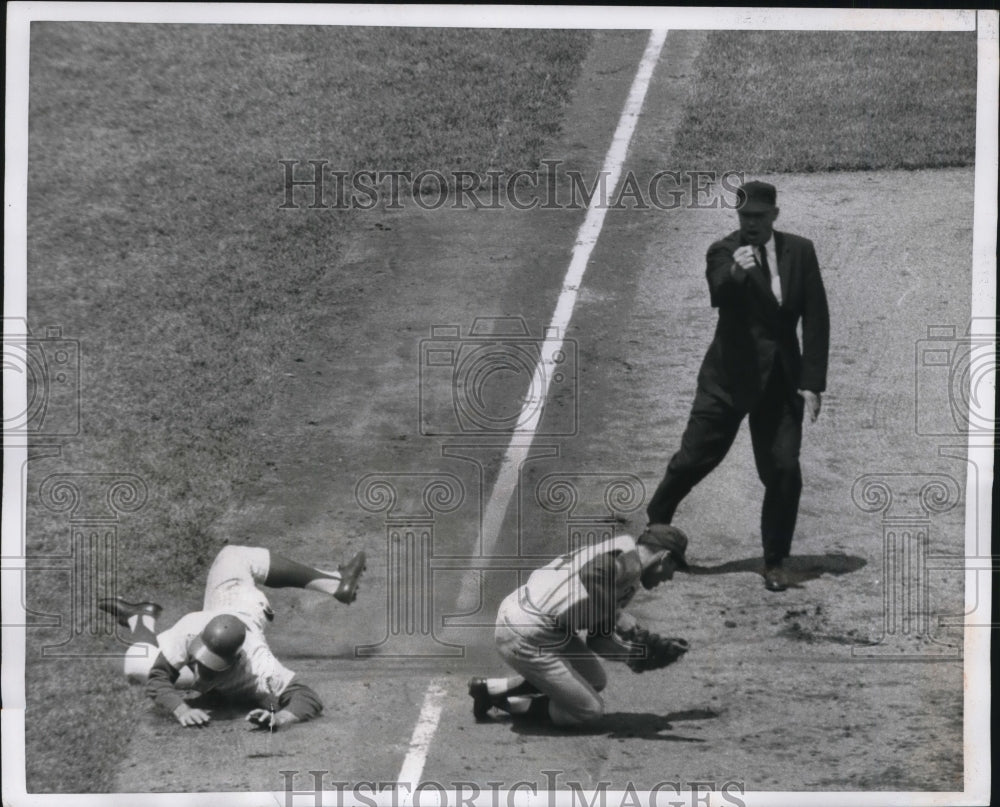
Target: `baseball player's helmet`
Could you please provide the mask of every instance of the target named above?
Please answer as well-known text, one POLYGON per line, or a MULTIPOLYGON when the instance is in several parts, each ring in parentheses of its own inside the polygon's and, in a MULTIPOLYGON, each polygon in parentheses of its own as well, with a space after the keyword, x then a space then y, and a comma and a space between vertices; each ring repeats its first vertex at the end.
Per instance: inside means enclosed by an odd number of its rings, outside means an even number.
POLYGON ((246 627, 240 619, 230 614, 222 614, 211 619, 196 639, 193 646, 193 659, 214 671, 223 671, 232 667, 243 644, 246 633, 246 627))

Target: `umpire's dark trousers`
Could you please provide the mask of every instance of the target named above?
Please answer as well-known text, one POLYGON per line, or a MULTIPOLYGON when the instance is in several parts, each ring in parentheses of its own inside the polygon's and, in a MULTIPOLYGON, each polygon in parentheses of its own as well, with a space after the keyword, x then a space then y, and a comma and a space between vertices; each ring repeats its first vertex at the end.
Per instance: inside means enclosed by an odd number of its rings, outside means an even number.
POLYGON ((743 418, 748 414, 754 457, 759 478, 766 487, 761 515, 761 531, 765 565, 776 565, 789 555, 795 527, 802 482, 799 462, 804 402, 797 392, 786 384, 780 364, 776 363, 760 398, 749 411, 735 408, 699 386, 679 449, 669 462, 666 473, 646 508, 649 523, 670 523, 678 505, 689 492, 722 461, 734 441, 743 418))

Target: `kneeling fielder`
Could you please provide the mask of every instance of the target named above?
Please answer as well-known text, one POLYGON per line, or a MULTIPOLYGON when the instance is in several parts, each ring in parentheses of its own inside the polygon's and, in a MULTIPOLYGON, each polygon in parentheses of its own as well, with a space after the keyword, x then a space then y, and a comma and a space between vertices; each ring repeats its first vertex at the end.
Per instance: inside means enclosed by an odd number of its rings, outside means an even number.
POLYGON ((685 569, 686 535, 675 527, 659 524, 648 527, 637 539, 627 534, 562 555, 530 575, 526 583, 504 599, 499 608, 495 636, 500 656, 519 674, 508 678, 474 678, 468 684, 476 721, 488 720, 490 708, 534 718, 547 716, 556 726, 573 727, 592 722, 604 715, 604 704, 599 694, 608 681, 598 656, 625 662, 636 672, 663 667, 681 657, 689 647, 683 639, 668 639, 641 629, 633 616, 624 610, 641 585, 648 590, 673 577, 675 569, 685 569))
POLYGON ((274 728, 318 716, 323 707, 318 695, 278 661, 265 641, 264 628, 275 616, 264 593, 257 588, 258 583, 274 588, 293 587, 320 591, 348 605, 355 599, 359 579, 365 567, 365 553, 359 552, 336 572, 321 571, 262 548, 229 545, 220 551, 209 570, 203 609, 183 616, 172 628, 156 634, 156 621, 163 607, 151 602, 132 604, 119 597, 100 600, 99 607, 115 616, 118 623, 129 630, 131 644, 123 666, 130 682, 145 685, 147 694, 159 707, 172 713, 184 727, 208 725, 209 712, 189 706, 180 690, 187 689, 203 694, 210 692, 230 702, 245 702, 255 705, 246 719, 260 727, 274 728))

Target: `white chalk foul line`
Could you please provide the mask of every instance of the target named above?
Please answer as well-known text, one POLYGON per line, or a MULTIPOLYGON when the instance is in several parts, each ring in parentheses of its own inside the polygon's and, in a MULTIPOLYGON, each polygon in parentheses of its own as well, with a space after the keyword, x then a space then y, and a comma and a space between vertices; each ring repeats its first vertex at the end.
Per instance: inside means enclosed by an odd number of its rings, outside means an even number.
POLYGON ((431 683, 427 690, 417 723, 412 734, 407 755, 402 766, 397 782, 407 784, 408 790, 407 795, 412 794, 419 782, 428 751, 439 721, 442 709, 441 703, 445 693, 443 682, 437 681, 431 683))
MULTIPOLYGON (((519 471, 529 454, 549 386, 549 380, 560 362, 565 333, 572 316, 579 289, 589 260, 601 232, 607 210, 607 199, 613 198, 654 70, 659 59, 667 34, 666 30, 652 31, 607 153, 602 170, 607 179, 606 196, 594 193, 584 221, 577 234, 571 259, 551 321, 544 334, 540 357, 521 409, 520 425, 515 429, 484 512, 482 528, 482 553, 487 556, 495 549, 504 519, 518 482, 519 471)), ((447 681, 439 678, 430 684, 397 782, 409 785, 411 792, 419 783, 430 745, 441 715, 441 703, 447 681)), ((459 597, 460 602, 477 593, 470 588, 480 584, 477 576, 466 576, 459 597)))

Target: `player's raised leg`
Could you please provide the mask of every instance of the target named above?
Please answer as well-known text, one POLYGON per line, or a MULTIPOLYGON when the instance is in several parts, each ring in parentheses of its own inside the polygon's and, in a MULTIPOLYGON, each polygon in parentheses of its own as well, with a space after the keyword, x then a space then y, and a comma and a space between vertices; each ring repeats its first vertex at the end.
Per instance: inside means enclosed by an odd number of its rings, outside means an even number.
POLYGON ((120 626, 127 629, 128 633, 125 638, 130 643, 124 659, 124 671, 130 683, 145 684, 150 669, 159 651, 156 635, 157 620, 162 611, 162 606, 152 602, 130 603, 119 596, 98 600, 99 609, 111 614, 120 626))
POLYGON ((98 605, 99 609, 112 615, 120 626, 129 630, 131 643, 147 642, 156 645, 155 635, 156 621, 162 612, 162 607, 156 603, 150 602, 131 603, 118 596, 99 600, 98 605))
POLYGON ((356 553, 347 563, 343 564, 335 571, 324 571, 285 557, 275 552, 270 552, 270 565, 264 585, 275 588, 288 587, 295 587, 318 591, 332 595, 337 600, 346 604, 353 602, 357 595, 358 582, 366 567, 366 554, 362 551, 356 553))
POLYGON ((265 548, 233 545, 228 545, 219 552, 209 571, 206 587, 205 609, 234 605, 231 601, 238 595, 246 597, 250 589, 258 584, 273 588, 292 587, 313 590, 329 594, 345 604, 353 602, 356 597, 359 580, 366 567, 366 554, 360 551, 335 571, 327 571, 303 564, 265 548))

